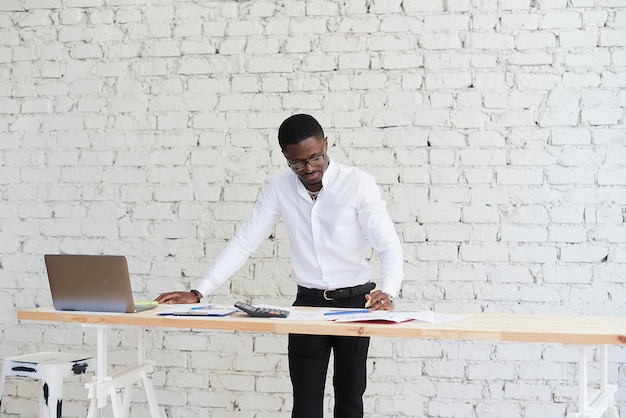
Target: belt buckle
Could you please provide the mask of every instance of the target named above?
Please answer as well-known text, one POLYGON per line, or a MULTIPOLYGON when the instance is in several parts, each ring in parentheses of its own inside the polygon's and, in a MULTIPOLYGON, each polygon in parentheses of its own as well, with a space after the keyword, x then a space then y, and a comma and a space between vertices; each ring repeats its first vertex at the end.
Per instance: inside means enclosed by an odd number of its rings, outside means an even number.
POLYGON ((327 292, 332 291, 334 290, 332 290, 328 289, 323 291, 323 298, 327 301, 331 301, 335 299, 331 297, 329 297, 327 296, 327 292))

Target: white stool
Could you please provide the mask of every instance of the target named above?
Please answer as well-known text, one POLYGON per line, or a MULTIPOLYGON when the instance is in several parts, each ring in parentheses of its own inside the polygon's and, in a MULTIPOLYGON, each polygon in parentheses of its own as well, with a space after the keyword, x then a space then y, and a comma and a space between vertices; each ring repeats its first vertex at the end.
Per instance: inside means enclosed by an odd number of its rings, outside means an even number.
POLYGON ((62 409, 63 378, 93 371, 92 356, 79 353, 41 352, 7 358, 3 360, 0 378, 0 406, 5 377, 11 376, 37 379, 41 381, 40 402, 40 417, 51 418, 61 418, 62 409))

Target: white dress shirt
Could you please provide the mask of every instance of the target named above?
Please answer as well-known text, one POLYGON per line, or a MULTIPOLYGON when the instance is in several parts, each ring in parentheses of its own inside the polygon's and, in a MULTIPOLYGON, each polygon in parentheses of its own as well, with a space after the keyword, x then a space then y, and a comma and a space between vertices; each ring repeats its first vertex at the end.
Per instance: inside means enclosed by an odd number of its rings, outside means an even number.
POLYGON ((312 200, 307 191, 295 173, 289 171, 272 178, 262 192, 251 213, 228 244, 215 259, 195 288, 205 296, 209 294, 237 271, 270 233, 274 225, 282 218, 289 240, 292 269, 292 279, 300 286, 317 289, 334 289, 362 285, 371 279, 371 269, 365 258, 367 248, 365 238, 369 242, 380 261, 380 283, 378 288, 392 296, 398 295, 403 277, 403 257, 401 245, 378 188, 372 176, 356 168, 342 165, 329 159, 329 165, 323 175, 323 186, 316 200, 312 200))

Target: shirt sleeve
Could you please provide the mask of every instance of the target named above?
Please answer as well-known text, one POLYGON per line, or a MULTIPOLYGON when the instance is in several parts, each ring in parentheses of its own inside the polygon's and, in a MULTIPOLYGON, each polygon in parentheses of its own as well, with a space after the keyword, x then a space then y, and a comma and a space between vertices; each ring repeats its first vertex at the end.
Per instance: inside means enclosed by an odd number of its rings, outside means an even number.
POLYGON ((394 297, 398 295, 404 275, 403 268, 403 250, 393 223, 386 209, 386 202, 381 198, 379 189, 372 177, 367 176, 367 180, 363 183, 363 190, 358 209, 358 219, 366 237, 380 261, 380 277, 381 281, 379 289, 394 297))
POLYGON ((250 214, 227 245, 212 262, 204 276, 200 280, 195 288, 205 296, 210 294, 244 265, 249 257, 269 235, 273 227, 280 217, 280 213, 273 197, 272 187, 269 183, 254 206, 250 214))

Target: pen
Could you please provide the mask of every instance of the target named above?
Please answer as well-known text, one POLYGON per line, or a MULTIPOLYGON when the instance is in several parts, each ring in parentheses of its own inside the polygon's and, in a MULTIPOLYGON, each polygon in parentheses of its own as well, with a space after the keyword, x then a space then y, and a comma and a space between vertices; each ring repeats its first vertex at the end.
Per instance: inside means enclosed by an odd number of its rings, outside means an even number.
POLYGON ((355 309, 353 310, 342 310, 332 311, 324 313, 324 315, 340 315, 349 314, 362 313, 366 313, 370 311, 367 309, 355 309))
POLYGON ((205 305, 207 306, 203 306, 191 307, 190 310, 193 311, 204 310, 213 309, 213 305, 205 305))
MULTIPOLYGON (((365 308, 369 308, 371 304, 371 299, 370 299, 366 301, 365 308)), ((378 290, 377 286, 376 288, 373 289, 370 293, 370 295, 373 291, 374 292, 378 290)))

